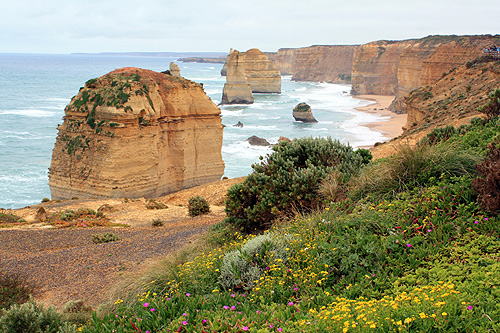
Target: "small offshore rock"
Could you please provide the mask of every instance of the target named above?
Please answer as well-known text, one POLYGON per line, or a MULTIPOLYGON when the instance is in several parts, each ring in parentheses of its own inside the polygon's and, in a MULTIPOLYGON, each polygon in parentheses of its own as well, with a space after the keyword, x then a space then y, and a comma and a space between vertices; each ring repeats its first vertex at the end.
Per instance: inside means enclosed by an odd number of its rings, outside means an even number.
POLYGON ((312 113, 311 108, 308 104, 304 103, 299 103, 293 110, 292 114, 295 120, 295 121, 299 121, 305 123, 316 123, 318 122, 314 117, 312 113))
POLYGON ((249 137, 246 141, 248 141, 250 145, 257 146, 270 146, 270 144, 266 139, 257 137, 258 136, 251 136, 253 137, 249 137))
POLYGON ((241 124, 241 121, 238 121, 238 123, 234 125, 233 126, 233 127, 237 127, 242 128, 244 126, 242 122, 241 124))

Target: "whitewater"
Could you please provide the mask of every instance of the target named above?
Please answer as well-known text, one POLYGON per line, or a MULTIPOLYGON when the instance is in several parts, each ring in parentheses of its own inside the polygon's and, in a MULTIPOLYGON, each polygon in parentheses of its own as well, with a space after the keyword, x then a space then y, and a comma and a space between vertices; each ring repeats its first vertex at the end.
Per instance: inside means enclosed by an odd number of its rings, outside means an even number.
MULTIPOLYGON (((57 134, 57 126, 62 123, 65 107, 87 80, 101 76, 117 68, 131 66, 164 72, 176 58, 127 56, 54 55, 16 54, 0 54, 0 208, 18 208, 38 203, 45 197, 50 198, 48 175, 52 152, 57 134)), ((331 137, 354 147, 367 146, 389 139, 382 134, 361 125, 384 120, 381 116, 359 112, 354 109, 373 102, 356 99, 349 95, 351 87, 347 85, 290 81, 292 77, 282 76, 282 94, 255 94, 255 104, 221 106, 222 120, 224 127, 222 154, 226 166, 224 176, 231 178, 245 176, 252 171, 251 165, 259 161, 259 157, 271 153, 271 148, 250 146, 246 139, 254 135, 276 144, 280 136, 292 139, 302 137, 331 137), (295 122, 292 116, 294 106, 302 102, 309 104, 318 123, 308 124, 295 122), (234 127, 239 122, 243 123, 243 127, 234 127)), ((203 84, 206 93, 216 105, 220 102, 225 78, 220 76, 221 64, 178 63, 183 77, 203 84)))

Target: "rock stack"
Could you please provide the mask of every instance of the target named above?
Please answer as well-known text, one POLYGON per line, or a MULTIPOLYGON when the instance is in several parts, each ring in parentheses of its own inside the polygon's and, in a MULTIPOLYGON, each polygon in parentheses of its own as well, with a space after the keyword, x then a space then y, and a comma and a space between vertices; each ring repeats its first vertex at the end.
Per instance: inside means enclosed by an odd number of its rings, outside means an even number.
POLYGON ((221 72, 222 75, 228 75, 230 67, 235 67, 234 61, 236 60, 234 56, 232 57, 233 53, 238 52, 238 66, 241 66, 244 74, 247 78, 247 81, 250 85, 252 93, 281 93, 281 74, 273 62, 269 59, 267 55, 259 50, 255 48, 240 54, 237 50, 231 52, 227 59, 221 72))
POLYGON ((317 123, 317 121, 314 117, 312 113, 311 108, 308 104, 304 103, 299 103, 293 110, 292 114, 295 120, 295 121, 299 121, 305 123, 317 123))
POLYGON ((172 62, 170 64, 170 71, 171 75, 177 77, 181 77, 180 73, 180 69, 178 65, 172 62))
POLYGON ((244 68, 241 61, 241 54, 237 51, 233 51, 229 57, 227 71, 226 82, 223 89, 222 104, 252 104, 254 100, 250 85, 247 79, 244 68))
POLYGON ((281 74, 272 61, 270 61, 267 55, 259 50, 255 48, 243 53, 243 66, 250 86, 253 93, 281 93, 281 74))
POLYGON ((96 79, 89 80, 65 109, 64 123, 58 127, 59 133, 54 147, 49 175, 49 184, 53 199, 84 198, 155 197, 220 179, 225 169, 221 154, 223 128, 221 123, 220 110, 205 94, 200 84, 170 75, 137 68, 122 68, 96 79))

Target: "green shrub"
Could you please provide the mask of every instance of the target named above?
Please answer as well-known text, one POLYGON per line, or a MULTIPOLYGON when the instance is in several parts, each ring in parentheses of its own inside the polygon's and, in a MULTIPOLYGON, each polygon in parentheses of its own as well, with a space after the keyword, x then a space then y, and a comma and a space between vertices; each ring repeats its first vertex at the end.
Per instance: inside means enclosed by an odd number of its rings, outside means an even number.
POLYGON ((121 238, 117 235, 111 232, 105 232, 107 233, 95 234, 91 236, 92 240, 95 244, 106 243, 117 241, 121 240, 119 239, 121 238))
POLYGON ((42 201, 42 203, 48 202, 52 201, 48 198, 43 198, 42 201))
POLYGON ((448 126, 436 128, 432 130, 429 134, 427 134, 426 138, 421 141, 421 145, 423 143, 432 144, 436 144, 447 140, 457 133, 457 131, 454 126, 450 125, 448 125, 448 126))
POLYGON ((359 154, 362 158, 362 163, 365 164, 369 164, 371 161, 373 157, 369 149, 366 149, 360 148, 356 150, 355 153, 359 154))
POLYGON ((375 197, 394 196, 395 194, 421 186, 431 185, 430 179, 437 179, 444 174, 448 176, 457 176, 476 173, 474 166, 480 159, 480 155, 469 151, 455 144, 441 144, 432 146, 426 145, 418 145, 414 147, 408 146, 401 146, 397 149, 397 153, 390 157, 372 164, 365 168, 362 174, 351 181, 349 196, 358 199, 369 194, 375 197))
POLYGON ((12 304, 21 304, 28 301, 31 295, 36 291, 37 287, 34 283, 28 280, 25 276, 17 274, 8 274, 0 273, 0 309, 5 309, 9 308, 12 304))
POLYGON ((75 328, 65 322, 61 314, 58 313, 55 308, 51 307, 46 308, 41 304, 31 300, 29 302, 19 305, 15 304, 11 306, 9 310, 5 311, 4 315, 0 319, 0 331, 3 333, 43 333, 76 332, 75 328))
POLYGON ((210 212, 210 208, 209 204, 207 200, 199 196, 195 196, 195 197, 190 198, 188 202, 188 210, 189 216, 195 217, 193 216, 195 216, 207 214, 210 212))
POLYGON ((242 183, 235 185, 228 190, 226 204, 226 212, 228 216, 237 219, 245 230, 262 229, 269 227, 272 221, 278 217, 288 214, 294 209, 301 212, 311 210, 323 204, 318 201, 318 187, 321 181, 334 171, 339 173, 338 181, 344 182, 359 171, 362 164, 362 158, 361 154, 354 152, 352 148, 330 138, 301 138, 288 142, 284 141, 273 147, 274 152, 267 156, 266 160, 251 167, 255 170, 242 183))
POLYGON ((153 219, 152 222, 152 227, 159 227, 163 226, 165 222, 160 219, 156 218, 158 219, 153 219))

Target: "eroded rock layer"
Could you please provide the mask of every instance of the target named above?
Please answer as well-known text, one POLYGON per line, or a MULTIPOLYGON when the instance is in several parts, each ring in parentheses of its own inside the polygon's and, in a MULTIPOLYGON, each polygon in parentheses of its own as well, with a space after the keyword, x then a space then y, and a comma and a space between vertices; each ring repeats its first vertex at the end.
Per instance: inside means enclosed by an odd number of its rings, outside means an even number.
POLYGON ((225 170, 221 155, 222 137, 222 127, 219 109, 205 94, 201 85, 179 77, 137 68, 122 68, 96 79, 89 80, 65 109, 64 123, 58 127, 59 133, 54 147, 49 175, 49 184, 53 199, 81 198, 142 197, 155 197, 208 182, 219 180, 225 170))

